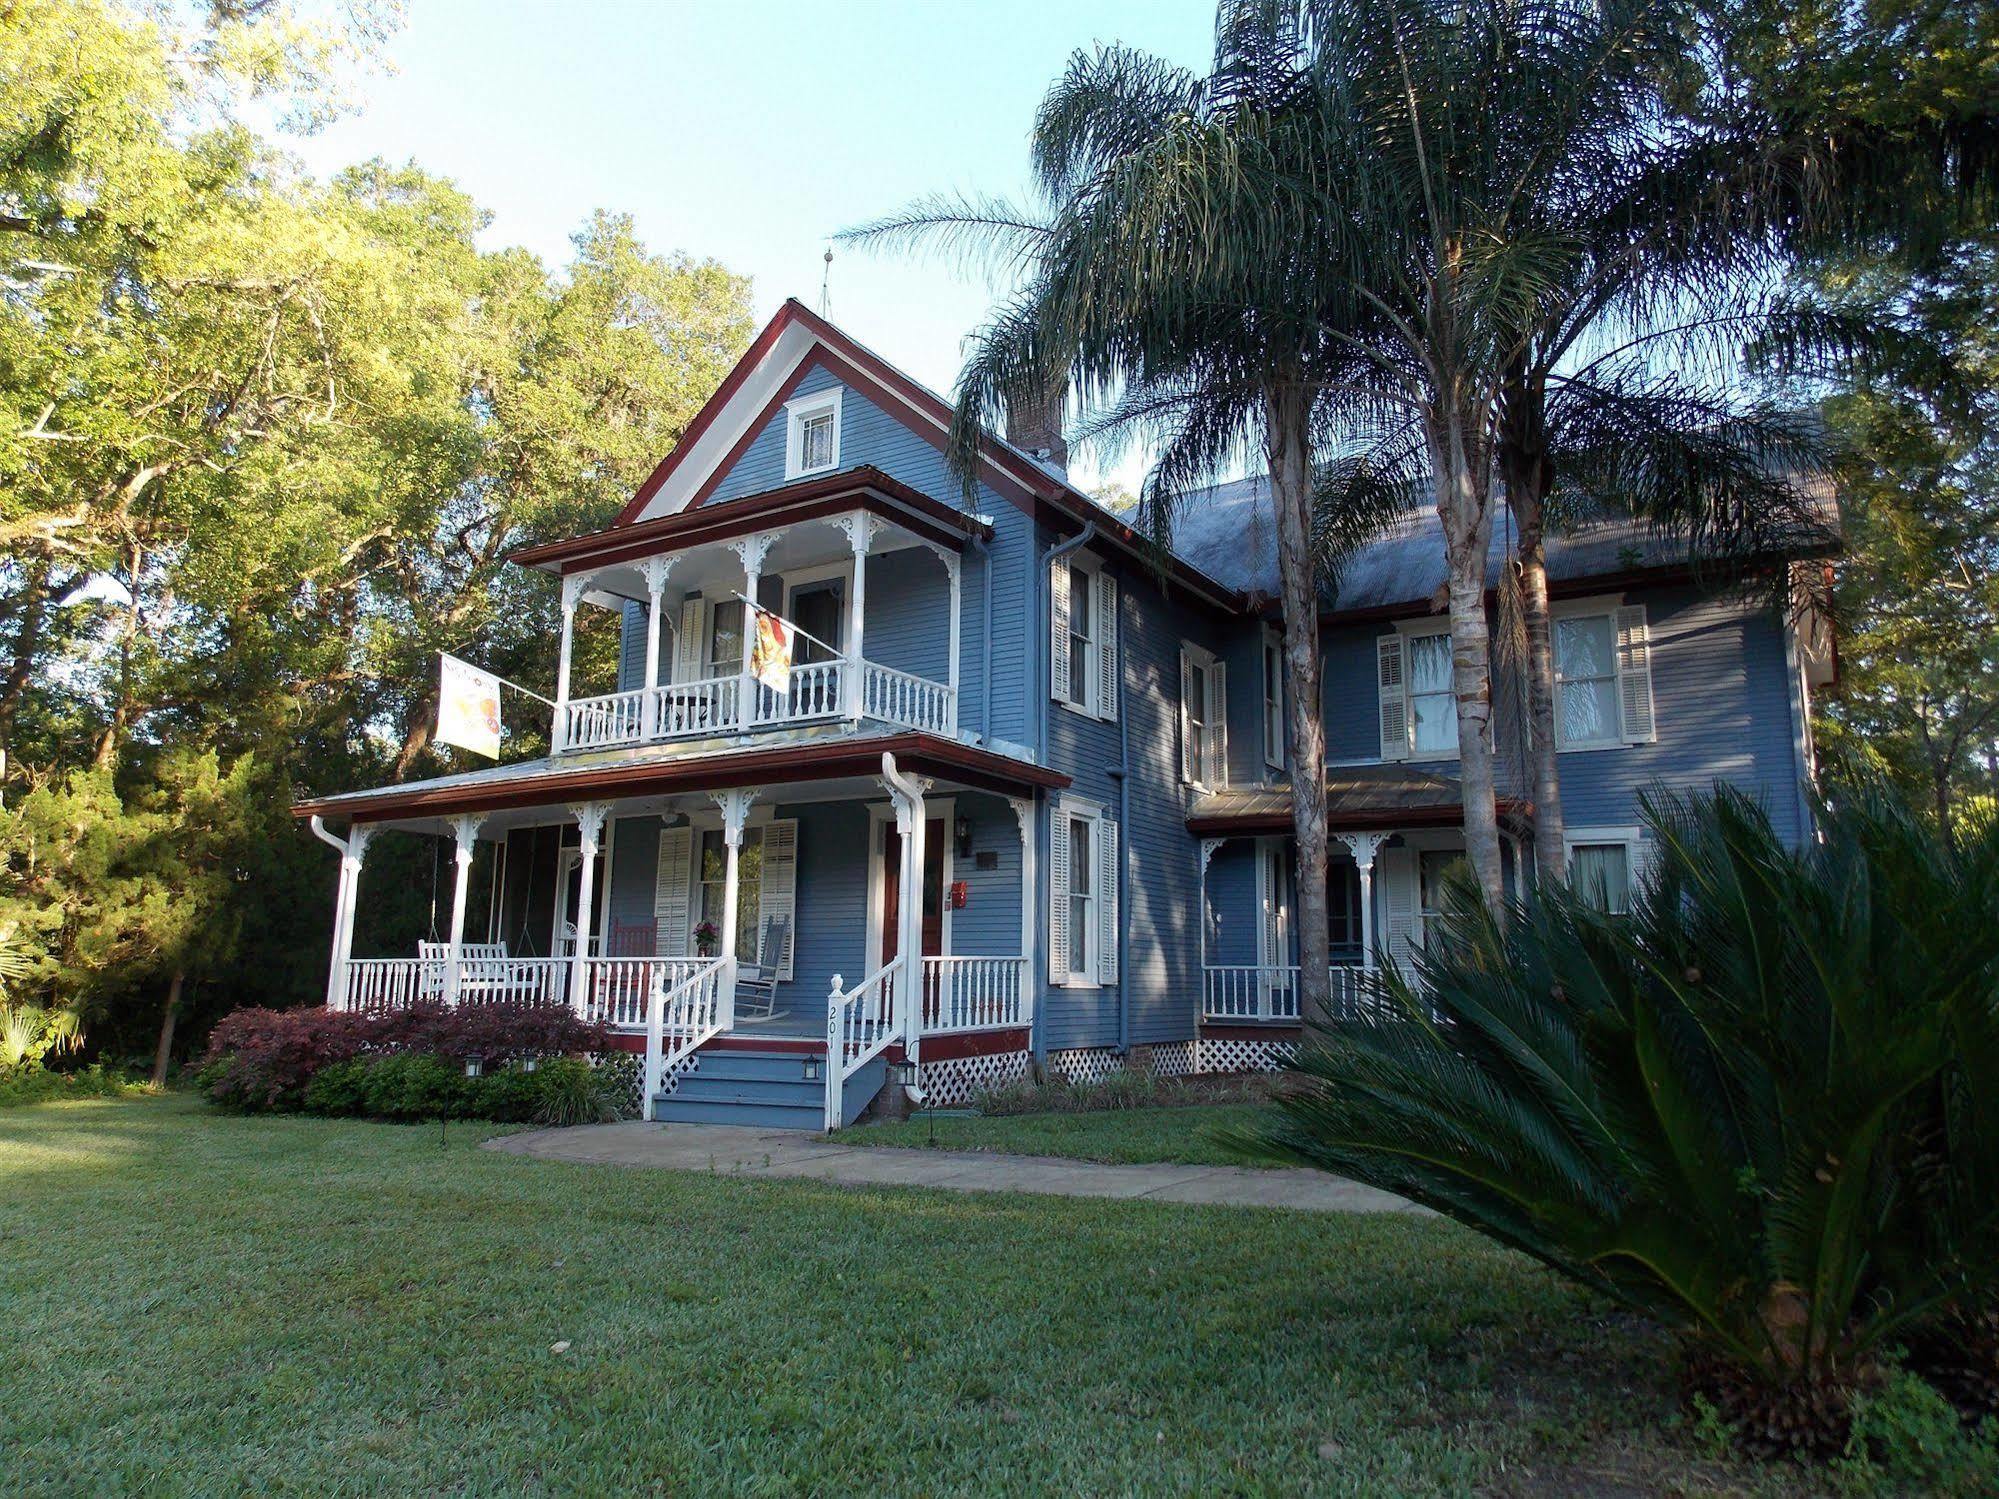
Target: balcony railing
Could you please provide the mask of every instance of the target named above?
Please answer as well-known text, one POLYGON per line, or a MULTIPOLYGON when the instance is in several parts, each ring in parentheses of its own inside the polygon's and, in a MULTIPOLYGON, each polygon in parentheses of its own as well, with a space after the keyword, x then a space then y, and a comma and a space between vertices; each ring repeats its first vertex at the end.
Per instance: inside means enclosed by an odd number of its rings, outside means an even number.
MULTIPOLYGON (((1204 1019, 1213 1022, 1262 1022, 1297 1023, 1300 1016, 1299 992, 1300 970, 1296 965, 1210 965, 1204 971, 1204 1019)), ((1336 964, 1330 969, 1331 995, 1329 1019, 1338 1022, 1372 1022, 1387 1016, 1391 1011, 1378 970, 1336 964)))
POLYGON ((735 675, 570 700, 557 710, 557 744, 560 750, 588 750, 800 726, 854 716, 940 734, 956 732, 956 692, 951 685, 875 663, 840 657, 793 667, 787 689, 781 693, 757 683, 735 675), (860 682, 850 707, 850 687, 857 668, 860 682))

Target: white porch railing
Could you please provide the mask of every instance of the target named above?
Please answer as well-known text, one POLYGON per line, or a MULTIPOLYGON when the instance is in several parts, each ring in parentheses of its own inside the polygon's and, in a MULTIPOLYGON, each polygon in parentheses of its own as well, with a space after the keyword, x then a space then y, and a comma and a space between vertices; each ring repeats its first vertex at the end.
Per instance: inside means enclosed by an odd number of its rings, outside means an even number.
POLYGON ((712 960, 695 957, 592 958, 587 965, 587 1002, 583 1010, 584 1017, 616 1029, 638 1029, 647 1023, 647 1004, 657 982, 671 989, 679 985, 712 960))
POLYGON ((568 749, 603 748, 644 742, 650 734, 647 694, 643 689, 572 700, 560 706, 561 723, 557 744, 568 749))
POLYGON ((691 960, 694 968, 676 982, 670 982, 664 969, 657 972, 651 984, 645 1017, 646 1037, 644 1058, 642 1116, 650 1120, 656 1096, 670 1070, 723 1030, 727 1020, 723 980, 734 965, 729 958, 691 960))
POLYGON ((655 700, 654 736, 665 739, 707 736, 735 731, 739 725, 738 705, 740 677, 732 676, 668 684, 652 689, 655 700))
MULTIPOLYGON (((449 1003, 453 998, 450 962, 444 957, 349 959, 345 965, 345 981, 339 1009, 374 1012, 402 1009, 415 1004, 449 1003)), ((460 959, 456 1000, 460 1003, 566 1004, 571 963, 568 958, 506 958, 482 957, 460 959)))
POLYGON ((344 965, 343 1010, 373 1012, 403 1009, 414 1004, 439 1001, 444 997, 445 965, 418 959, 349 959, 344 965))
POLYGON ((844 1125, 844 1085, 854 1074, 901 1036, 902 1028, 896 1010, 897 979, 904 961, 899 955, 846 991, 841 990, 841 977, 835 974, 828 1002, 827 1056, 825 1070, 825 1124, 829 1132, 844 1125))
POLYGON ((895 723, 914 729, 943 733, 956 732, 956 691, 951 685, 868 661, 863 663, 861 716, 895 723))
POLYGON ((1033 1006, 1027 958, 984 956, 927 956, 922 960, 923 1030, 926 1035, 1028 1027, 1032 1022, 1033 1006))
POLYGON ((752 726, 779 726, 838 717, 844 712, 844 679, 848 664, 846 658, 835 658, 792 667, 786 691, 779 694, 768 687, 752 684, 753 707, 752 726))
MULTIPOLYGON (((1295 965, 1210 965, 1204 969, 1204 1019, 1211 1021, 1297 1022, 1299 1018, 1299 968, 1295 965)), ((1331 969, 1331 1020, 1356 1022, 1373 1021, 1386 1014, 1380 971, 1335 964, 1331 969)))

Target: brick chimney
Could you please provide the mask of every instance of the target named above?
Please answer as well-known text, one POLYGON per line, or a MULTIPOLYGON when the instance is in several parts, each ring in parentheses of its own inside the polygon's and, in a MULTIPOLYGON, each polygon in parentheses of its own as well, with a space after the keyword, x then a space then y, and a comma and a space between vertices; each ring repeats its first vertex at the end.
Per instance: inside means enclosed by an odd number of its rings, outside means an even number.
POLYGON ((1066 475, 1068 451, 1064 438, 1062 415, 1067 385, 1064 379, 1038 401, 1009 404, 1006 426, 1006 441, 1066 475))

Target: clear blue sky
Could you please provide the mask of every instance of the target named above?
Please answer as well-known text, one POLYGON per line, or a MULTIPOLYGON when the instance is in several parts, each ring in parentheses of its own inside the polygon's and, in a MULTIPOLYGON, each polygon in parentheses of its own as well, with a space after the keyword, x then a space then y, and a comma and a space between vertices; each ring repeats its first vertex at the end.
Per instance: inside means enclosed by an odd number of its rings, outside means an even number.
MULTIPOLYGON (((414 160, 455 180, 494 214, 489 243, 525 245, 556 265, 567 260, 570 234, 595 207, 631 213, 648 245, 711 257, 752 278, 756 314, 765 319, 791 294, 816 307, 829 234, 940 189, 1022 194, 1028 129, 1040 96, 1073 50, 1106 41, 1138 46, 1196 68, 1209 58, 1212 0, 1006 0, 999 4, 768 0, 569 0, 411 0, 408 24, 388 45, 396 73, 364 80, 362 109, 295 147, 319 173, 371 156, 414 160)), ((916 378, 948 393, 959 368, 961 344, 997 291, 939 266, 839 250, 832 268, 832 318, 916 378)), ((1127 455, 1109 475, 1133 484, 1144 460, 1127 455)), ((1082 457, 1076 477, 1091 483, 1095 466, 1082 457)))

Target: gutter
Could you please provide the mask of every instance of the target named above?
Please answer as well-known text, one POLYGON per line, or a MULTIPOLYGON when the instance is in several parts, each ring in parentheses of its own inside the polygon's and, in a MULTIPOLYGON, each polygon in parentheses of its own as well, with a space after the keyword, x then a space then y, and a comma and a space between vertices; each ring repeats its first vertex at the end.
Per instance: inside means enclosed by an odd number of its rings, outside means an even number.
MULTIPOLYGON (((1040 557, 1032 592, 1035 604, 1028 628, 1040 621, 1045 629, 1051 600, 1047 586, 1051 565, 1087 545, 1097 534, 1096 522, 1090 519, 1076 536, 1055 545, 1040 557)), ((1050 720, 1050 696, 1052 689, 1052 659, 1038 651, 1034 652, 1042 667, 1037 677, 1037 700, 1035 762, 1046 769, 1050 720)), ((1036 1004, 1031 1036, 1034 1075, 1045 1077, 1048 1051, 1045 1018, 1046 1004, 1036 1004)), ((1031 957, 1031 970, 1047 971, 1039 953, 1031 957)), ((1036 927, 1040 943, 1045 947, 1047 939, 1044 921, 1036 927)), ((1045 828, 1037 826, 1037 844, 1046 847, 1045 828)), ((1038 824, 1047 821, 1038 807, 1036 814, 1038 824)), ((1055 871, 1047 869, 1047 879, 1052 881, 1055 871)), ((1120 631, 1120 654, 1124 646, 1120 631)))

